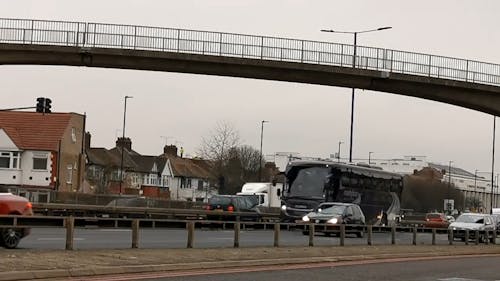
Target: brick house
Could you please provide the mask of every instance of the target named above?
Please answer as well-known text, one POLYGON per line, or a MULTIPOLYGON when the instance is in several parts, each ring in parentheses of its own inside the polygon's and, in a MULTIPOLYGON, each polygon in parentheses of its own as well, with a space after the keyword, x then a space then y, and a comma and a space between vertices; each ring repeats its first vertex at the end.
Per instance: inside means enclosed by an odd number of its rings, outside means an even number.
POLYGON ((0 111, 0 184, 15 193, 21 193, 37 203, 37 195, 51 190, 62 191, 81 191, 84 175, 84 136, 85 116, 74 113, 46 113, 11 111, 0 111))
POLYGON ((168 187, 168 183, 164 175, 166 160, 167 159, 155 156, 147 156, 141 155, 132 149, 132 141, 128 138, 118 138, 115 147, 109 150, 104 148, 90 148, 90 134, 87 134, 88 141, 86 145, 87 156, 86 179, 86 184, 94 193, 141 195, 149 197, 165 198, 170 199, 170 193, 168 187), (120 171, 123 165, 123 182, 120 182, 120 171), (122 150, 123 152, 123 164, 122 161, 122 150))

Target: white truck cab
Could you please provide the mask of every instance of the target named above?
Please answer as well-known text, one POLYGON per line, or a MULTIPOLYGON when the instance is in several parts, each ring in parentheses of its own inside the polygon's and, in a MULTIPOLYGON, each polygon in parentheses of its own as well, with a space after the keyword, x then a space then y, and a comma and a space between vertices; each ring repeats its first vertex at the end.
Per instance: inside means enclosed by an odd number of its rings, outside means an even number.
POLYGON ((248 195, 257 196, 259 201, 259 206, 268 207, 280 207, 281 202, 279 198, 281 194, 283 186, 281 183, 276 183, 274 186, 272 183, 262 182, 251 182, 245 183, 242 187, 241 192, 237 193, 237 195, 248 195))

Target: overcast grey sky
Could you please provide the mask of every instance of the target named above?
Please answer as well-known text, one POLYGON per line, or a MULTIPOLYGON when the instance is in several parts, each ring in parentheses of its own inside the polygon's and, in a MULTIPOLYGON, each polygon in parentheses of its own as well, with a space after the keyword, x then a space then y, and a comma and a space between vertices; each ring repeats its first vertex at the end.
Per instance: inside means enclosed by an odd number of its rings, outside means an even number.
MULTIPOLYGON (((134 150, 147 155, 159 155, 165 143, 163 136, 170 136, 168 143, 179 142, 187 154, 195 154, 203 136, 221 120, 229 121, 240 133, 244 143, 258 148, 260 144, 260 121, 265 120, 264 154, 279 152, 297 152, 304 156, 327 157, 338 150, 338 141, 343 141, 341 155, 348 156, 351 90, 347 88, 210 76, 128 70, 50 66, 0 66, 0 77, 3 108, 34 105, 37 96, 51 97, 53 111, 87 113, 87 130, 92 132, 92 146, 111 148, 121 132, 123 113, 123 96, 135 96, 127 102, 127 135, 132 138, 134 150)), ((0 0, 0 17, 115 23, 227 32, 338 42, 352 44, 352 35, 321 33, 320 28, 352 31, 392 26, 391 30, 358 35, 358 45, 381 47, 500 63, 500 1, 421 0, 417 1, 385 0, 371 1, 302 0, 284 1, 189 0, 175 1, 120 0, 116 1, 89 0, 82 1, 0 0)), ((357 90, 353 158, 366 158, 371 150, 373 158, 397 158, 406 155, 425 155, 429 161, 446 164, 452 159, 455 165, 471 170, 491 171, 492 116, 486 114, 442 103, 378 92, 357 90)))

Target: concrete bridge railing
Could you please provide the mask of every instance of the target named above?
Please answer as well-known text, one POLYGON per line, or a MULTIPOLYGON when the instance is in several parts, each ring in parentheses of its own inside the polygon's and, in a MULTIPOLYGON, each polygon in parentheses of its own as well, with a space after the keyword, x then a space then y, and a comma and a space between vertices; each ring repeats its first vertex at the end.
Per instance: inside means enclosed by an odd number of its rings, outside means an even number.
POLYGON ((262 60, 274 60, 301 63, 339 66, 415 75, 493 85, 500 85, 500 65, 491 63, 418 53, 362 46, 356 46, 356 65, 353 66, 354 46, 346 44, 239 34, 156 27, 93 23, 37 20, 25 19, 5 19, 0 19, 0 43, 70 46, 88 48, 111 48, 170 52, 244 58, 262 60))

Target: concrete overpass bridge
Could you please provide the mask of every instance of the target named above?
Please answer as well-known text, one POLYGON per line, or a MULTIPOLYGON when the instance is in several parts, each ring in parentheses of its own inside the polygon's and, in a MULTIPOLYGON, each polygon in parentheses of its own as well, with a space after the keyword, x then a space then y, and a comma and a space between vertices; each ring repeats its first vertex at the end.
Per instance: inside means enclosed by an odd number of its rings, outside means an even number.
POLYGON ((379 48, 356 46, 356 65, 353 65, 354 45, 283 38, 203 31, 141 26, 77 22, 12 19, 0 19, 0 65, 64 65, 161 71, 239 77, 366 89, 422 98, 460 106, 500 116, 500 65, 463 59, 379 48))

